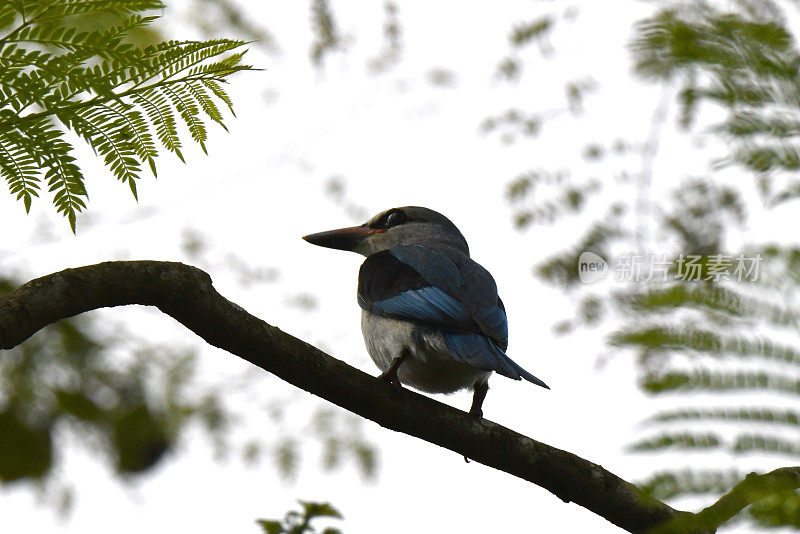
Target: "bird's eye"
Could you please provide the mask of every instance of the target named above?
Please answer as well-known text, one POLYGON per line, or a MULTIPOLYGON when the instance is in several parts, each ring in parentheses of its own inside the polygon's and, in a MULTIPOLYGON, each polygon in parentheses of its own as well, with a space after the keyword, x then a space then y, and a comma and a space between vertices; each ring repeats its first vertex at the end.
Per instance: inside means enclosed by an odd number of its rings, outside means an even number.
POLYGON ((406 215, 401 211, 394 211, 389 213, 386 217, 383 225, 382 226, 387 229, 405 223, 407 219, 406 215))

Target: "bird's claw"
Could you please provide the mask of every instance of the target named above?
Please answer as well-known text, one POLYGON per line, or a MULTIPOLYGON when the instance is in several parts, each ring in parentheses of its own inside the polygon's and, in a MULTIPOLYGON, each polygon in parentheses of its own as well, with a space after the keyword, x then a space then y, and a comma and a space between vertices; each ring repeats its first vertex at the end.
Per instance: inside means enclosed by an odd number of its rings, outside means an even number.
POLYGON ((377 378, 381 381, 393 386, 396 390, 400 390, 402 386, 399 379, 397 375, 397 371, 392 372, 389 370, 379 375, 377 378))
POLYGON ((388 369, 381 374, 378 378, 380 380, 388 383, 394 386, 396 390, 401 389, 401 384, 397 374, 402 363, 409 355, 407 349, 392 361, 388 369))
POLYGON ((468 412, 470 416, 480 421, 483 417, 483 413, 481 408, 475 409, 473 408, 468 412))

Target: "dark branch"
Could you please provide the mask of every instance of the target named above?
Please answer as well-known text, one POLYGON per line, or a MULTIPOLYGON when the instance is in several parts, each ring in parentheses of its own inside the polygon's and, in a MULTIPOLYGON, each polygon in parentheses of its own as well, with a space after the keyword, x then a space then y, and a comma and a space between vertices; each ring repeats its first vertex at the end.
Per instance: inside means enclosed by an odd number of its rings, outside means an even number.
MULTIPOLYGON (((479 421, 465 413, 406 389, 397 389, 332 357, 251 315, 216 292, 208 275, 200 270, 180 263, 138 261, 134 262, 112 262, 62 271, 32 281, 0 299, 0 349, 14 348, 47 324, 98 308, 135 304, 154 306, 177 320, 212 345, 232 353, 296 386, 390 429, 417 437, 528 481, 548 490, 566 502, 573 502, 590 510, 629 532, 644 532, 654 527, 692 514, 678 511, 642 493, 638 488, 595 464, 568 452, 547 445, 486 420, 479 421)), ((735 506, 720 504, 726 510, 733 510, 742 502, 735 499, 735 506)))

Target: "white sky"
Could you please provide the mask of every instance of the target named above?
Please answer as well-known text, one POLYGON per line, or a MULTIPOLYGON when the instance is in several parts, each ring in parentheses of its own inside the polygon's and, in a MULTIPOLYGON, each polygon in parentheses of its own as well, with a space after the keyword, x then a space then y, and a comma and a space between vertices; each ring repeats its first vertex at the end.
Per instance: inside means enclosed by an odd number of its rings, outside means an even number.
MULTIPOLYGON (((91 196, 88 213, 79 218, 77 238, 42 200, 29 216, 6 195, 0 195, 0 224, 6 229, 0 247, 3 270, 39 276, 63 268, 116 259, 182 260, 181 233, 191 227, 209 239, 216 264, 207 267, 219 291, 252 313, 366 371, 377 374, 363 347, 354 292, 360 256, 312 247, 299 239, 302 234, 353 224, 343 209, 326 197, 324 185, 332 175, 345 178, 348 198, 372 214, 395 205, 424 205, 445 213, 463 230, 475 258, 494 274, 510 317, 510 356, 552 386, 552 392, 495 376, 484 409, 487 417, 526 435, 583 456, 631 481, 649 474, 654 466, 622 451, 636 434, 636 423, 653 410, 636 389, 631 358, 616 357, 600 370, 594 363, 604 347, 601 333, 590 329, 560 339, 551 333, 555 320, 570 317, 574 306, 559 290, 539 284, 531 275, 532 264, 570 242, 582 226, 578 220, 516 233, 504 195, 505 184, 522 171, 564 165, 582 173, 576 159, 585 140, 609 141, 609 123, 628 138, 644 139, 659 92, 631 82, 626 46, 633 20, 650 12, 649 4, 626 1, 582 2, 576 18, 553 36, 554 57, 541 58, 534 47, 525 52, 526 74, 519 84, 507 84, 494 78, 496 65, 508 52, 507 37, 513 24, 570 4, 555 2, 400 2, 404 49, 401 63, 384 75, 371 75, 364 64, 379 51, 383 16, 381 4, 333 1, 338 23, 349 42, 347 52, 332 54, 323 73, 313 70, 307 59, 310 38, 308 2, 252 2, 247 11, 275 35, 283 54, 277 58, 252 51, 249 61, 266 70, 236 76, 231 87, 240 117, 228 121, 229 135, 214 128, 207 159, 195 146, 185 151, 188 166, 160 157, 158 181, 148 177, 140 181, 138 205, 86 149, 80 150, 91 196), (482 119, 514 107, 531 110, 565 107, 563 82, 590 74, 601 84, 586 117, 553 121, 539 140, 507 145, 478 131, 482 119), (231 251, 252 264, 278 268, 280 283, 244 288, 221 261, 231 251), (310 314, 286 305, 287 296, 301 292, 316 295, 319 308, 310 314), (454 72, 455 86, 438 88, 427 83, 426 73, 439 66, 454 72)), ((321 475, 314 455, 309 453, 297 481, 287 484, 266 461, 254 470, 236 461, 216 464, 200 438, 146 479, 126 489, 109 479, 106 467, 79 449, 68 457, 66 473, 78 482, 77 507, 66 522, 24 490, 9 491, 0 498, 0 526, 5 532, 40 531, 139 533, 149 531, 258 533, 253 519, 279 517, 299 500, 330 500, 346 517, 341 526, 347 534, 419 532, 618 532, 616 528, 574 504, 565 504, 542 489, 423 442, 366 423, 367 436, 380 446, 381 468, 377 483, 364 484, 351 467, 321 475)), ((668 141, 656 164, 655 191, 678 174, 701 173, 709 158, 686 154, 678 138, 668 141)), ((116 310, 103 313, 160 339, 189 343, 194 338, 155 312, 116 310)), ((210 372, 244 367, 228 354, 208 349, 202 355, 210 372)), ((767 220, 755 216, 750 236, 758 240, 778 220, 790 221, 791 210, 780 209, 767 220)), ((262 380, 271 393, 319 403, 270 377, 262 380)), ((466 410, 469 393, 437 398, 466 410)), ((783 465, 779 458, 764 461, 765 468, 783 465)))

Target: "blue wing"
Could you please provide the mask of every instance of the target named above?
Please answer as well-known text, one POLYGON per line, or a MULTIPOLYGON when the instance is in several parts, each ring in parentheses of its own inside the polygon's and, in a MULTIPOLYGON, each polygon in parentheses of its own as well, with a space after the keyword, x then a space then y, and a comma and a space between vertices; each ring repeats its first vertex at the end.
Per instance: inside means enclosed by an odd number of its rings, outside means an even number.
POLYGON ((522 378, 547 388, 543 382, 523 369, 506 355, 508 332, 506 315, 493 278, 485 269, 464 254, 451 249, 407 245, 395 247, 368 257, 362 266, 359 275, 358 303, 362 308, 377 314, 444 329, 446 343, 453 357, 476 368, 495 372, 514 379, 522 378))
POLYGON ((358 301, 362 308, 375 313, 429 325, 442 327, 456 332, 488 335, 503 351, 507 346, 508 331, 506 315, 499 298, 494 281, 487 271, 467 256, 455 250, 409 245, 396 247, 371 255, 362 265, 359 275, 358 301))
POLYGON ((429 286, 403 292, 395 296, 372 303, 372 311, 382 315, 413 320, 420 323, 444 327, 457 331, 470 331, 475 329, 476 324, 465 312, 461 303, 443 291, 433 286, 429 286))

